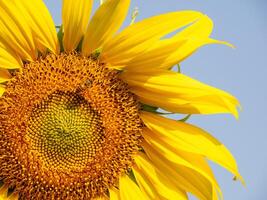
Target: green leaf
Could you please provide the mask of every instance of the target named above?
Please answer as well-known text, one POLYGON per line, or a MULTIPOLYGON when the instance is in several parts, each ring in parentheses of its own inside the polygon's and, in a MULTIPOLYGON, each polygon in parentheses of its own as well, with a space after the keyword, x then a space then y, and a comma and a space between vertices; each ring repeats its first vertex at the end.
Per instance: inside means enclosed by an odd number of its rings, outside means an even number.
POLYGON ((180 64, 177 64, 177 72, 180 73, 181 73, 181 68, 180 64))
POLYGON ((151 105, 142 104, 142 110, 150 112, 156 113, 156 112, 158 109, 158 107, 150 106, 151 105))
POLYGON ((186 115, 184 118, 183 118, 177 121, 186 122, 191 116, 191 114, 186 115))
POLYGON ((132 181, 133 181, 137 184, 138 184, 134 174, 132 170, 129 170, 128 173, 128 175, 132 181))
POLYGON ((58 40, 59 40, 60 48, 60 52, 63 52, 64 51, 63 42, 63 35, 64 37, 63 29, 63 25, 59 26, 57 26, 55 27, 60 29, 59 30, 57 34, 58 40))
POLYGON ((84 38, 83 36, 79 43, 76 49, 77 52, 81 52, 83 42, 84 38))
POLYGON ((150 112, 161 115, 167 115, 174 114, 176 113, 172 113, 168 112, 166 113, 164 112, 160 112, 156 111, 160 108, 152 106, 146 104, 142 104, 142 110, 149 112, 150 112))

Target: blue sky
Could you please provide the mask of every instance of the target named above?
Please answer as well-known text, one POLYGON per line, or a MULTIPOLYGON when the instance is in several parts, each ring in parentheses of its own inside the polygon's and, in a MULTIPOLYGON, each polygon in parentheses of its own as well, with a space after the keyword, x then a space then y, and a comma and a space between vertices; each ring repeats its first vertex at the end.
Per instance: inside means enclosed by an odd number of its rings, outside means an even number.
MULTIPOLYGON (((225 200, 265 200, 267 195, 265 179, 267 179, 267 111, 267 68, 266 64, 267 54, 267 0, 157 0, 132 0, 131 10, 137 5, 140 12, 138 20, 154 15, 170 11, 185 10, 197 10, 203 12, 213 19, 215 25, 213 35, 214 38, 228 41, 236 46, 234 50, 224 46, 212 45, 201 48, 198 52, 182 63, 182 72, 204 82, 232 93, 239 99, 242 105, 243 109, 240 113, 240 119, 236 120, 230 115, 193 116, 189 121, 207 130, 224 143, 234 154, 239 165, 240 171, 247 183, 245 188, 238 182, 232 181, 232 176, 224 170, 213 164, 212 165, 219 183, 224 193, 225 200)), ((61 24, 61 1, 44 0, 53 16, 55 23, 61 24)))

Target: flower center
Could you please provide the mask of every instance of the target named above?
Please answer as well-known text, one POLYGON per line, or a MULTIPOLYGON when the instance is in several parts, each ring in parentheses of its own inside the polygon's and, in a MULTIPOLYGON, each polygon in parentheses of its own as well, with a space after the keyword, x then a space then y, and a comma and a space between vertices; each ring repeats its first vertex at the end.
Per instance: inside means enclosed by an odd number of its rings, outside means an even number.
POLYGON ((100 117, 90 106, 90 105, 80 94, 57 92, 49 96, 47 100, 44 101, 32 111, 32 115, 29 119, 29 123, 27 131, 27 135, 28 139, 31 144, 31 149, 35 150, 36 152, 49 168, 69 169, 69 168, 82 171, 86 166, 86 164, 92 160, 97 151, 101 146, 101 141, 103 141, 104 133, 100 117))
POLYGON ((12 79, 6 86, 6 91, 0 99, 0 156, 0 180, 10 187, 14 188, 15 192, 19 194, 20 199, 53 199, 57 197, 64 199, 91 199, 105 194, 109 187, 116 186, 120 175, 126 172, 132 165, 133 161, 132 157, 140 149, 142 122, 139 116, 139 105, 135 97, 130 91, 127 84, 118 78, 119 72, 107 68, 105 64, 90 57, 84 57, 75 52, 58 55, 51 54, 39 59, 33 63, 25 64, 21 71, 15 73, 12 79))

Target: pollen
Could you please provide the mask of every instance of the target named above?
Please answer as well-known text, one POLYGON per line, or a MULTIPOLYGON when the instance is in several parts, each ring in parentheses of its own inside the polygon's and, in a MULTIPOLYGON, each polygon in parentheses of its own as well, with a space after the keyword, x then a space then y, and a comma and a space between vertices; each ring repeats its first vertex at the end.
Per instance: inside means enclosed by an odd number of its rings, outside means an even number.
POLYGON ((66 54, 56 55, 50 54, 40 58, 36 61, 25 65, 21 71, 15 72, 13 78, 6 86, 6 92, 0 99, 0 179, 22 199, 92 199, 96 197, 105 195, 110 187, 117 185, 119 176, 129 170, 133 163, 133 157, 140 148, 142 123, 139 116, 140 106, 134 95, 130 91, 128 85, 119 79, 119 72, 108 68, 105 63, 102 63, 94 58, 81 56, 76 52, 66 54))

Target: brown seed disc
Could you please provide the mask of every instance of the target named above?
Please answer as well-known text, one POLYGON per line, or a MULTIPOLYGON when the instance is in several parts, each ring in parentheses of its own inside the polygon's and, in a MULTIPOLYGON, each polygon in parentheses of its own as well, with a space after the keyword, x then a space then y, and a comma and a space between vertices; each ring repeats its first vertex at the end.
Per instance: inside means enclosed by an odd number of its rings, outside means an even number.
POLYGON ((98 196, 103 196, 107 191, 108 187, 115 186, 120 175, 130 168, 133 162, 132 157, 139 150, 142 124, 139 114, 139 105, 134 96, 129 90, 128 86, 117 77, 119 72, 107 68, 105 64, 91 58, 82 56, 76 53, 53 55, 51 54, 32 63, 26 64, 23 69, 15 74, 13 79, 7 84, 5 94, 0 99, 0 177, 6 185, 14 188, 20 199, 91 199, 98 196))

